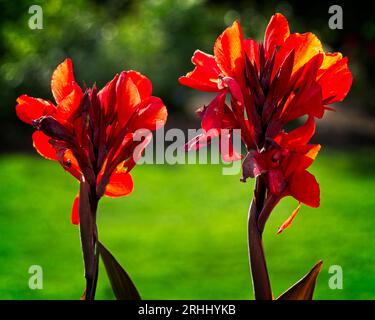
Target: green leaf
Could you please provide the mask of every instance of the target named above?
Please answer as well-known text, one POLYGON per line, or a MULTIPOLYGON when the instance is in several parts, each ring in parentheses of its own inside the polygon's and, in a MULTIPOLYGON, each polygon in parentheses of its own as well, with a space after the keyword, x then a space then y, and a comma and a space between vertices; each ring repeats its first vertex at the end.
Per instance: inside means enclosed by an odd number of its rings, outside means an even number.
POLYGON ((98 246, 100 255, 101 256, 114 293, 118 301, 119 300, 142 300, 135 286, 127 273, 121 266, 110 252, 104 247, 102 243, 98 242, 98 246))
POLYGON ((319 261, 310 271, 309 273, 305 275, 305 276, 286 291, 277 298, 277 300, 312 300, 316 282, 316 280, 322 268, 323 262, 319 261))

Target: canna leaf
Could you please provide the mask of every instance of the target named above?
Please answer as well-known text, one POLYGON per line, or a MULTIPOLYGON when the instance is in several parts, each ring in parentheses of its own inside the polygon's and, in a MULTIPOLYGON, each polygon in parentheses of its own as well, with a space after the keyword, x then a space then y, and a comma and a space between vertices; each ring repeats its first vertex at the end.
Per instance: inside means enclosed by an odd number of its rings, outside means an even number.
POLYGON ((110 252, 104 247, 102 243, 98 242, 98 246, 100 255, 101 256, 114 293, 118 301, 119 300, 142 300, 135 286, 127 273, 121 266, 110 252))
POLYGON ((316 282, 316 280, 322 268, 323 263, 324 262, 320 260, 310 271, 309 273, 305 275, 305 276, 286 291, 275 300, 312 300, 316 282))

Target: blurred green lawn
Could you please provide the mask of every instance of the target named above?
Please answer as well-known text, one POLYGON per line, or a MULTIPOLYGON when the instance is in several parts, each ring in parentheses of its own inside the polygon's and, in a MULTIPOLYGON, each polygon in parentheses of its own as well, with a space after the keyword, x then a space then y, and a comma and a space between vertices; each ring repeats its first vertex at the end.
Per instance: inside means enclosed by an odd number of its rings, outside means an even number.
MULTIPOLYGON (((247 207, 251 196, 252 183, 239 183, 239 176, 222 176, 221 165, 181 165, 175 166, 145 165, 134 168, 135 190, 131 196, 115 199, 102 199, 99 209, 99 236, 133 278, 143 298, 148 299, 252 299, 247 259, 246 236, 247 207)), ((313 209, 304 206, 290 228, 280 235, 276 235, 277 226, 284 221, 296 206, 296 201, 286 199, 277 207, 266 228, 265 245, 273 291, 276 296, 301 277, 320 259, 324 259, 324 267, 319 278, 315 299, 375 299, 375 196, 375 152, 344 152, 323 150, 312 168, 321 186, 321 208, 313 209), (331 290, 328 286, 330 265, 342 265, 344 275, 343 290, 331 290)), ((2 155, 0 159, 1 170, 0 211, 0 299, 77 299, 82 294, 84 283, 78 228, 70 224, 70 209, 79 184, 55 163, 31 155, 2 155), (44 273, 44 290, 30 290, 28 286, 28 268, 34 264, 42 266, 44 273)), ((99 299, 113 299, 107 277, 101 264, 97 295, 99 299)))

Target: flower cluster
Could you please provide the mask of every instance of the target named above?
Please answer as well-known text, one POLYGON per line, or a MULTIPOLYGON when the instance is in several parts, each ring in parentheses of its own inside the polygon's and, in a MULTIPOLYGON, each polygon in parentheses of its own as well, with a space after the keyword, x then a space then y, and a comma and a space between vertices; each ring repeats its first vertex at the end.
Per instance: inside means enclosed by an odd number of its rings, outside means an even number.
MULTIPOLYGON (((103 195, 114 197, 125 196, 133 191, 133 181, 129 173, 152 137, 150 131, 155 130, 160 126, 164 125, 167 117, 167 110, 160 98, 152 96, 152 86, 150 80, 136 71, 124 71, 108 83, 98 92, 96 86, 82 90, 74 79, 71 59, 67 59, 53 71, 51 83, 52 94, 56 103, 23 95, 17 99, 16 111, 19 118, 25 122, 34 126, 36 130, 32 136, 34 148, 45 158, 58 161, 65 169, 81 182, 86 181, 89 185, 96 203, 103 195), (149 134, 143 135, 142 130, 149 134)), ((73 205, 72 220, 73 224, 79 224, 79 216, 78 212, 79 200, 78 195, 73 205)))
MULTIPOLYGON (((212 137, 219 136, 220 129, 241 130, 241 138, 248 152, 243 163, 243 180, 249 177, 262 177, 266 183, 268 194, 276 202, 289 194, 302 203, 312 207, 318 207, 320 200, 319 186, 314 176, 305 170, 311 165, 320 149, 320 145, 308 144, 315 131, 315 118, 322 118, 326 110, 333 109, 327 105, 344 100, 351 86, 352 77, 347 64, 347 58, 340 53, 325 53, 318 38, 312 33, 290 33, 288 22, 284 16, 278 13, 271 18, 266 30, 263 43, 244 38, 238 20, 224 31, 214 43, 214 56, 197 50, 191 59, 196 68, 179 79, 181 84, 202 91, 217 92, 217 96, 206 106, 200 109, 198 113, 201 118, 201 123, 204 133, 197 137, 188 144, 188 148, 198 148, 206 144, 212 137), (289 132, 285 131, 288 124, 302 117, 306 119, 304 124, 289 132), (225 103, 229 98, 230 104, 225 103)), ((222 155, 223 160, 236 160, 241 157, 233 151, 228 155, 228 151, 222 155)))

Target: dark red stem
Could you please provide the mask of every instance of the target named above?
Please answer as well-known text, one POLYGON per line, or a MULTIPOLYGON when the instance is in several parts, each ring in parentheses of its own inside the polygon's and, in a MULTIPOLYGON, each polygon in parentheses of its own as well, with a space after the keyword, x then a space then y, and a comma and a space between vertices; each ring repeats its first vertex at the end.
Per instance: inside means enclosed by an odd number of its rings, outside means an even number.
POLYGON ((88 182, 87 183, 83 177, 80 183, 80 198, 79 205, 80 227, 80 233, 81 241, 84 263, 86 283, 86 288, 84 296, 86 300, 94 300, 98 275, 98 266, 99 258, 97 242, 98 242, 98 236, 96 222, 96 212, 98 204, 98 200, 95 188, 91 188, 88 182))
POLYGON ((265 257, 262 240, 262 232, 259 228, 258 223, 259 216, 265 204, 266 192, 266 188, 263 179, 260 175, 256 180, 254 192, 254 196, 250 205, 248 219, 248 240, 249 260, 252 276, 253 286, 255 298, 257 300, 272 300, 272 293, 265 257))

